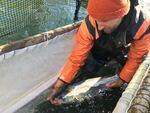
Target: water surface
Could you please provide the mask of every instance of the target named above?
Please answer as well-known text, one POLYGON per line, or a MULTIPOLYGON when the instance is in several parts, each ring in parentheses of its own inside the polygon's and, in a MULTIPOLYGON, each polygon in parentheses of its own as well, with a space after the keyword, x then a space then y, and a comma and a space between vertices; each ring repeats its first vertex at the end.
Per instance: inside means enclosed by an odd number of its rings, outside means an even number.
MULTIPOLYGON (((12 41, 19 40, 29 36, 32 36, 36 34, 50 30, 73 22, 74 14, 76 5, 75 0, 20 0, 1 0, 0 3, 0 45, 11 42, 12 41)), ((79 20, 83 19, 86 15, 86 9, 81 7, 79 14, 79 20)))

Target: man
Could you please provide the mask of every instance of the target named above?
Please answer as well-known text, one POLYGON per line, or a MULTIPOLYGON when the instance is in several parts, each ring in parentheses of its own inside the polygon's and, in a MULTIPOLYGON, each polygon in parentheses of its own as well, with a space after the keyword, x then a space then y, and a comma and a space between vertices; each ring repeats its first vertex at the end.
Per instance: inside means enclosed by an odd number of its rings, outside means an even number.
POLYGON ((83 66, 90 52, 95 60, 98 62, 104 61, 103 66, 111 58, 115 58, 125 62, 122 63, 123 67, 120 73, 118 73, 118 79, 110 83, 106 84, 107 87, 120 87, 123 83, 127 82, 128 84, 132 78, 140 63, 143 61, 144 57, 148 52, 150 48, 150 24, 149 17, 144 9, 140 5, 138 0, 88 0, 88 15, 81 25, 76 36, 76 45, 61 73, 58 79, 54 85, 48 99, 51 103, 56 105, 59 104, 55 97, 58 92, 63 85, 72 81, 81 66, 83 66), (128 60, 125 59, 126 51, 128 52, 128 60))

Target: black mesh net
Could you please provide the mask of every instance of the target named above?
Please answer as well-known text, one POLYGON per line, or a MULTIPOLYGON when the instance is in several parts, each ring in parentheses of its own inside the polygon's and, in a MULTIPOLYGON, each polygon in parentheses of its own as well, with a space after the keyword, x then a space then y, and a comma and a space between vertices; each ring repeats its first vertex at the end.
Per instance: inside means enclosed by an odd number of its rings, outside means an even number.
POLYGON ((7 35, 13 32, 16 32, 20 29, 24 28, 26 26, 31 23, 33 17, 37 11, 40 4, 41 4, 40 0, 1 0, 0 3, 0 37, 2 38, 7 35))
MULTIPOLYGON (((54 29, 57 27, 64 26, 64 25, 72 23, 76 6, 76 2, 71 0, 24 0, 0 0, 0 45, 8 43, 14 41, 22 39, 29 36, 32 36, 39 33, 44 32, 49 30, 54 29)), ((86 12, 85 8, 80 8, 79 20, 83 19, 85 17, 86 13, 86 12)))

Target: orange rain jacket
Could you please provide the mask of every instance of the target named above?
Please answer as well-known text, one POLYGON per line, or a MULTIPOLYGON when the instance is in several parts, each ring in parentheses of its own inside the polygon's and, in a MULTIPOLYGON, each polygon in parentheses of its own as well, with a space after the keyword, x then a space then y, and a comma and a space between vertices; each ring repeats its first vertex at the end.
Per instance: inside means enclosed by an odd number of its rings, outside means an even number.
MULTIPOLYGON (((138 4, 137 6, 134 6, 134 12, 136 12, 136 15, 134 15, 135 21, 132 26, 133 26, 130 30, 134 32, 135 31, 136 31, 133 36, 134 41, 132 43, 129 50, 128 55, 128 59, 126 62, 119 75, 120 78, 125 81, 128 82, 132 79, 132 77, 137 69, 139 65, 143 60, 144 56, 147 54, 150 49, 150 21, 149 16, 146 16, 146 19, 144 12, 142 12, 138 4), (135 30, 136 28, 137 30, 137 31, 135 30)), ((63 80, 65 82, 70 83, 80 68, 82 66, 83 66, 86 59, 87 58, 90 51, 93 46, 94 43, 93 42, 94 38, 93 37, 90 33, 87 27, 85 20, 84 19, 76 35, 76 44, 68 60, 60 74, 59 79, 63 80)), ((94 19, 90 16, 89 15, 89 20, 94 28, 96 29, 96 23, 94 19)), ((97 29, 96 31, 96 35, 95 37, 96 39, 101 38, 99 35, 97 29)))

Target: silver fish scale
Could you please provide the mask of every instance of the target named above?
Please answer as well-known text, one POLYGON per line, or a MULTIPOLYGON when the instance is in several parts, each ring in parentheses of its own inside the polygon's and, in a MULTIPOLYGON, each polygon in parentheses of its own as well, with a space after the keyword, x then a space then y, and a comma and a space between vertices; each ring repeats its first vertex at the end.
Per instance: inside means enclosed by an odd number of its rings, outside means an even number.
POLYGON ((111 91, 111 89, 107 88, 102 85, 101 85, 97 87, 93 87, 89 89, 86 93, 82 93, 78 95, 74 96, 60 97, 59 96, 59 100, 61 100, 62 104, 69 103, 73 103, 82 102, 86 100, 90 100, 96 96, 100 96, 101 97, 109 95, 106 93, 110 93, 111 91))

